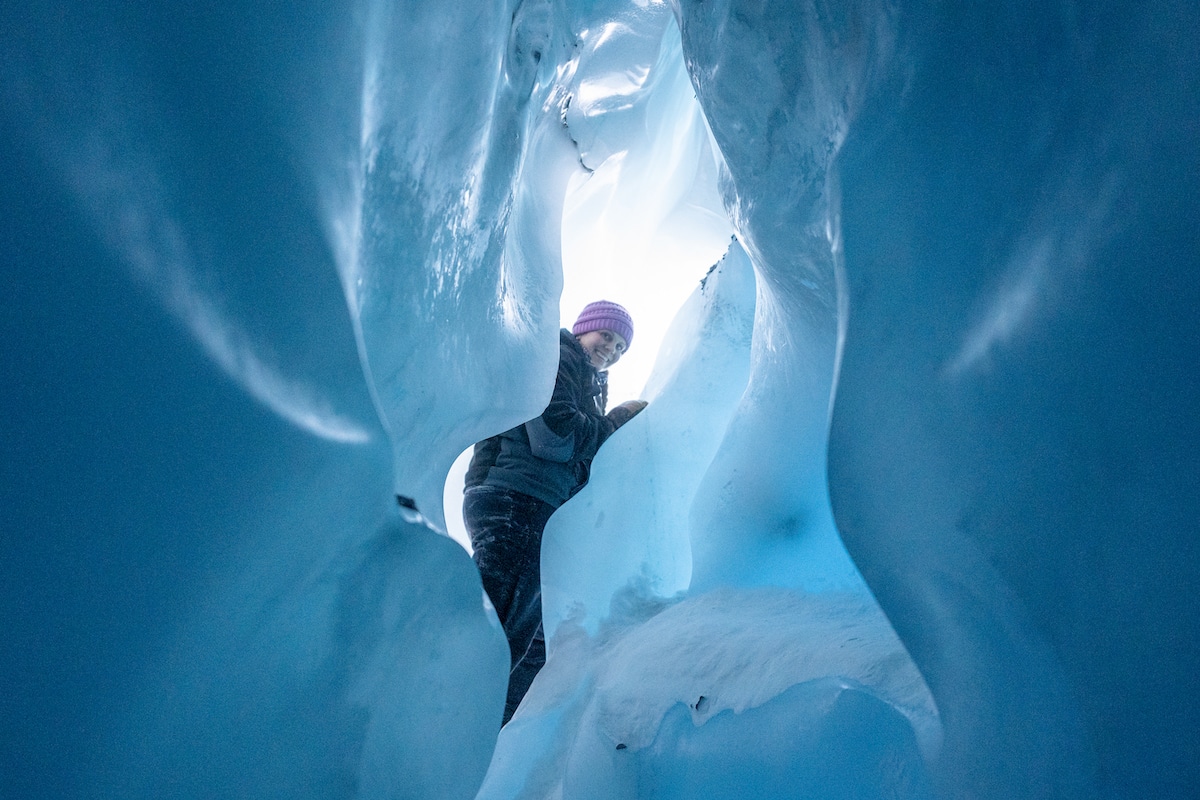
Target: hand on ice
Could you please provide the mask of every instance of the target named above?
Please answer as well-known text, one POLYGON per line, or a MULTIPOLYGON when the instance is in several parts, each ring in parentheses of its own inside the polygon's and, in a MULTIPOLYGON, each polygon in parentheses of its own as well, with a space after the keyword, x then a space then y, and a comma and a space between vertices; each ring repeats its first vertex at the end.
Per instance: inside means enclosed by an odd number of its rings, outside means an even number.
POLYGON ((630 400, 623 403, 609 411, 607 416, 615 423, 618 428, 626 423, 635 416, 647 406, 647 401, 641 400, 630 400))

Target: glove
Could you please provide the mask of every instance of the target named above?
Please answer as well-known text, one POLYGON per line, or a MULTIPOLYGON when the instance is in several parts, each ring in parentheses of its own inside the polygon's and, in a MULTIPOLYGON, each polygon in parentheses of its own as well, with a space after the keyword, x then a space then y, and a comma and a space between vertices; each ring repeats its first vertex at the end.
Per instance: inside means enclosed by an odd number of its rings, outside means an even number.
POLYGON ((608 419, 614 423, 617 428, 622 426, 635 416, 647 406, 647 402, 643 400, 631 400, 623 403, 609 411, 607 415, 608 419))

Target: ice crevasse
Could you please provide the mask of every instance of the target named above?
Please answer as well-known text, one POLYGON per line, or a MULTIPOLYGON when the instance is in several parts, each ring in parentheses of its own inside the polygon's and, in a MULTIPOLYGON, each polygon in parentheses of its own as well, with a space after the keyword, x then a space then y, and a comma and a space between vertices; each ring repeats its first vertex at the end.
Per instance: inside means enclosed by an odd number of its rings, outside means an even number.
MULTIPOLYGON (((731 245, 675 319, 646 392, 653 407, 609 442, 597 459, 591 484, 551 520, 542 552, 549 664, 500 740, 480 797, 692 796, 685 779, 710 750, 724 755, 701 791, 711 797, 847 791, 925 796, 928 790, 918 739, 933 758, 941 736, 932 697, 837 539, 825 487, 824 450, 838 330, 836 256, 825 195, 826 164, 797 162, 760 177, 758 191, 797 197, 773 224, 787 225, 787 238, 759 249, 749 229, 731 245), (775 703, 795 703, 782 735, 753 736, 756 714, 768 718, 775 703), (672 714, 689 706, 688 725, 698 726, 698 743, 680 735, 672 714), (861 695, 873 713, 841 720, 838 711, 861 695), (843 769, 812 771, 837 752, 843 769), (895 716, 901 724, 883 725, 875 714, 895 716)), ((517 6, 501 61, 496 94, 531 132, 516 154, 507 139, 484 139, 482 180, 501 162, 511 197, 469 212, 509 215, 499 267, 514 296, 506 307, 489 288, 480 299, 505 335, 525 333, 528 297, 539 299, 570 245, 546 234, 546 221, 564 213, 544 207, 565 194, 575 206, 600 209, 599 220, 583 214, 578 227, 598 226, 613 236, 636 236, 621 211, 648 226, 675 224, 683 232, 730 229, 715 181, 721 133, 707 131, 684 65, 680 29, 666 4, 604 8, 570 19, 549 3, 517 6)), ((378 389, 390 379, 373 365, 397 342, 412 341, 393 328, 414 322, 365 310, 361 321, 365 358, 378 389)), ((364 234, 359 270, 385 272, 398 238, 409 235, 380 222, 364 234)), ((381 414, 402 427, 421 417, 406 374, 395 373, 396 392, 380 391, 381 414)), ((421 496, 409 447, 396 447, 399 492, 415 487, 418 508, 438 507, 421 496)), ((844 121, 804 117, 790 135, 828 139, 844 121)), ((365 197, 397 181, 391 164, 367 169, 365 197)), ((373 158, 398 144, 382 123, 368 143, 373 158)), ((460 362, 465 352, 430 352, 415 357, 460 362)), ((543 344, 559 320, 552 312, 539 334, 543 344)), ((803 44, 802 26, 784 49, 803 44)))
POLYGON ((3 56, 6 263, 15 265, 5 329, 3 646, 2 794, 22 797, 791 798, 1137 798, 1190 796, 1197 790, 1197 551, 1196 307, 1200 219, 1200 11, 1187 2, 1052 4, 1002 11, 973 4, 514 0, 458 5, 371 1, 254 9, 219 3, 194 11, 65 2, 4 11, 3 56), (465 550, 444 534, 443 484, 454 460, 470 443, 538 414, 552 388, 565 268, 598 251, 631 281, 663 278, 626 260, 639 246, 661 261, 699 259, 679 299, 643 393, 651 405, 603 447, 588 486, 550 520, 543 548, 543 602, 551 657, 515 718, 497 737, 508 651, 465 550))

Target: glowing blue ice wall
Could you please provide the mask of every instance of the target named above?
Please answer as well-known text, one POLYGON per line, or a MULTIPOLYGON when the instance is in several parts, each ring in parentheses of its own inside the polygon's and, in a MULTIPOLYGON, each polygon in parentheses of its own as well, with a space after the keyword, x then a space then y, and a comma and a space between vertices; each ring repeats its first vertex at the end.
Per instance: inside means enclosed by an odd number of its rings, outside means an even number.
MULTIPOLYGON (((489 760, 502 690, 504 644, 480 609, 478 579, 459 548, 389 510, 393 488, 424 498, 438 462, 479 429, 527 416, 552 373, 554 265, 524 262, 497 231, 522 229, 542 256, 553 250, 525 180, 561 181, 553 135, 534 115, 582 8, 534 2, 514 27, 516 3, 443 5, 78 3, 50 0, 0 10, 0 186, 5 274, 0 432, 1 795, 17 797, 471 797, 489 760), (445 440, 398 448, 464 366, 493 361, 538 388, 496 416, 441 428, 445 440), (436 368, 422 396, 399 379, 399 368, 436 368), (468 271, 480 253, 495 270, 468 271)), ((679 2, 684 51, 728 170, 727 197, 785 334, 813 317, 826 349, 842 348, 827 470, 838 529, 935 693, 947 738, 932 774, 944 797, 1178 798, 1197 794, 1197 655, 1197 301, 1200 13, 1193 2, 1045 3, 1035 6, 727 2, 679 2), (771 268, 797 234, 830 250, 789 254, 813 267, 794 274, 771 268), (798 307, 781 287, 808 279, 820 303, 798 307)), ((904 732, 889 710, 825 681, 697 728, 705 706, 659 710, 671 737, 621 764, 622 790, 694 796, 728 740, 783 730, 819 702, 849 696, 836 717, 904 732)), ((618 667, 674 642, 664 631, 692 631, 695 648, 741 624, 720 588, 667 610, 604 655, 618 667)), ((696 559, 699 586, 744 582, 739 544, 713 537, 696 559)), ((587 777, 634 748, 606 749, 587 725, 569 785, 604 795, 587 777)), ((757 608, 755 619, 793 623, 808 609, 757 589, 732 598, 757 608)), ((786 387, 801 369, 781 357, 763 379, 786 387)), ((824 498, 783 496, 801 511, 824 498)))
MULTIPOLYGON (((171 5, 52 2, 4 6, 0 27, 3 246, 5 273, 1 490, 0 795, 13 798, 158 797, 473 797, 490 758, 503 699, 507 645, 485 613, 477 573, 461 547, 395 509, 393 463, 405 465, 403 488, 420 497, 419 474, 455 445, 444 439, 404 459, 389 440, 411 419, 376 414, 383 404, 418 418, 448 373, 430 373, 424 396, 396 397, 393 359, 444 356, 446 327, 411 312, 414 298, 434 321, 477 316, 475 343, 545 335, 550 360, 524 359, 553 380, 553 284, 500 320, 501 205, 519 227, 523 201, 509 198, 523 137, 499 129, 499 148, 481 131, 521 113, 506 91, 529 74, 505 52, 513 9, 503 2, 468 15, 480 27, 446 27, 446 19, 421 20, 419 3, 391 5, 392 15, 356 4, 171 5), (460 309, 444 279, 480 284, 432 241, 443 229, 427 212, 462 221, 461 248, 490 253, 491 282, 460 309), (496 172, 499 198, 474 219, 463 209, 480 172, 496 172), (470 87, 451 81, 431 103, 421 102, 429 80, 453 53, 464 60, 445 76, 476 75, 470 87), (393 138, 418 108, 426 126, 421 137, 393 138), (447 92, 471 98, 465 111, 437 116, 447 92), (405 58, 421 53, 431 68, 412 86, 405 58)), ((464 360, 437 365, 449 371, 470 365, 478 349, 460 343, 464 360)), ((522 264, 509 262, 508 285, 525 280, 522 264)))
MULTIPOLYGON (((590 483, 548 522, 542 550, 543 605, 550 659, 501 738, 479 800, 547 800, 558 797, 628 800, 676 797, 738 798, 888 796, 915 799, 930 796, 923 758, 935 759, 940 728, 928 691, 837 538, 826 489, 824 456, 838 337, 837 255, 824 188, 832 153, 824 120, 811 125, 797 126, 825 161, 783 160, 742 187, 782 201, 760 204, 757 216, 726 191, 740 237, 679 312, 660 352, 646 393, 652 405, 610 439, 594 461, 590 483)), ((655 14, 611 2, 578 33, 585 54, 598 44, 631 54, 627 62, 581 58, 576 70, 579 87, 628 87, 630 74, 642 78, 639 89, 614 94, 622 109, 648 109, 640 126, 612 113, 582 127, 595 158, 639 158, 638 145, 662 149, 673 127, 655 119, 649 108, 689 108, 695 94, 690 82, 663 79, 684 67, 679 29, 662 3, 655 14)), ((732 104, 704 106, 709 117, 737 126, 758 85, 730 67, 732 104)), ((678 167, 649 206, 691 184, 700 153, 680 136, 678 167)), ((743 147, 731 146, 725 171, 735 175, 747 161, 763 162, 763 138, 755 135, 743 147)), ((780 53, 747 38, 748 54, 763 73, 780 53)), ((786 85, 760 96, 775 103, 786 85)))
POLYGON ((873 85, 838 159, 849 314, 830 443, 830 489, 845 542, 931 685, 947 737, 936 777, 945 797, 1193 797, 1200 787, 1200 748, 1191 734, 1200 718, 1195 665, 1200 649, 1197 605, 1200 433, 1196 423, 1200 234, 1200 48, 1200 7, 1182 2, 1029 4, 1003 8, 976 3, 891 8, 894 55, 871 74, 873 85))
POLYGON ((562 104, 556 71, 569 57, 563 9, 544 0, 449 6, 376 0, 367 4, 362 101, 362 141, 355 186, 343 215, 348 242, 342 272, 359 332, 366 371, 383 421, 395 445, 394 486, 440 525, 443 486, 452 461, 471 444, 538 414, 548 400, 557 366, 558 302, 562 279, 560 237, 563 195, 579 157, 560 120, 562 104))

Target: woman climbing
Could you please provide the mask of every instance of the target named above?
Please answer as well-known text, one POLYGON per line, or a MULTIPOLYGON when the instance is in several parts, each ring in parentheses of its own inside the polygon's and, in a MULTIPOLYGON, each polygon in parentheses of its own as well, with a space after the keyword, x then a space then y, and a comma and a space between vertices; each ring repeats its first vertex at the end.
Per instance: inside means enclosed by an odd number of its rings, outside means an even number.
POLYGON ((541 613, 540 555, 543 530, 551 514, 587 483, 592 459, 605 440, 646 406, 645 400, 628 401, 607 412, 607 371, 627 350, 634 335, 630 314, 620 305, 604 300, 587 304, 570 331, 561 329, 558 374, 550 403, 540 416, 476 444, 465 482, 463 513, 484 587, 506 632, 512 657, 503 725, 509 721, 546 658, 541 613))

